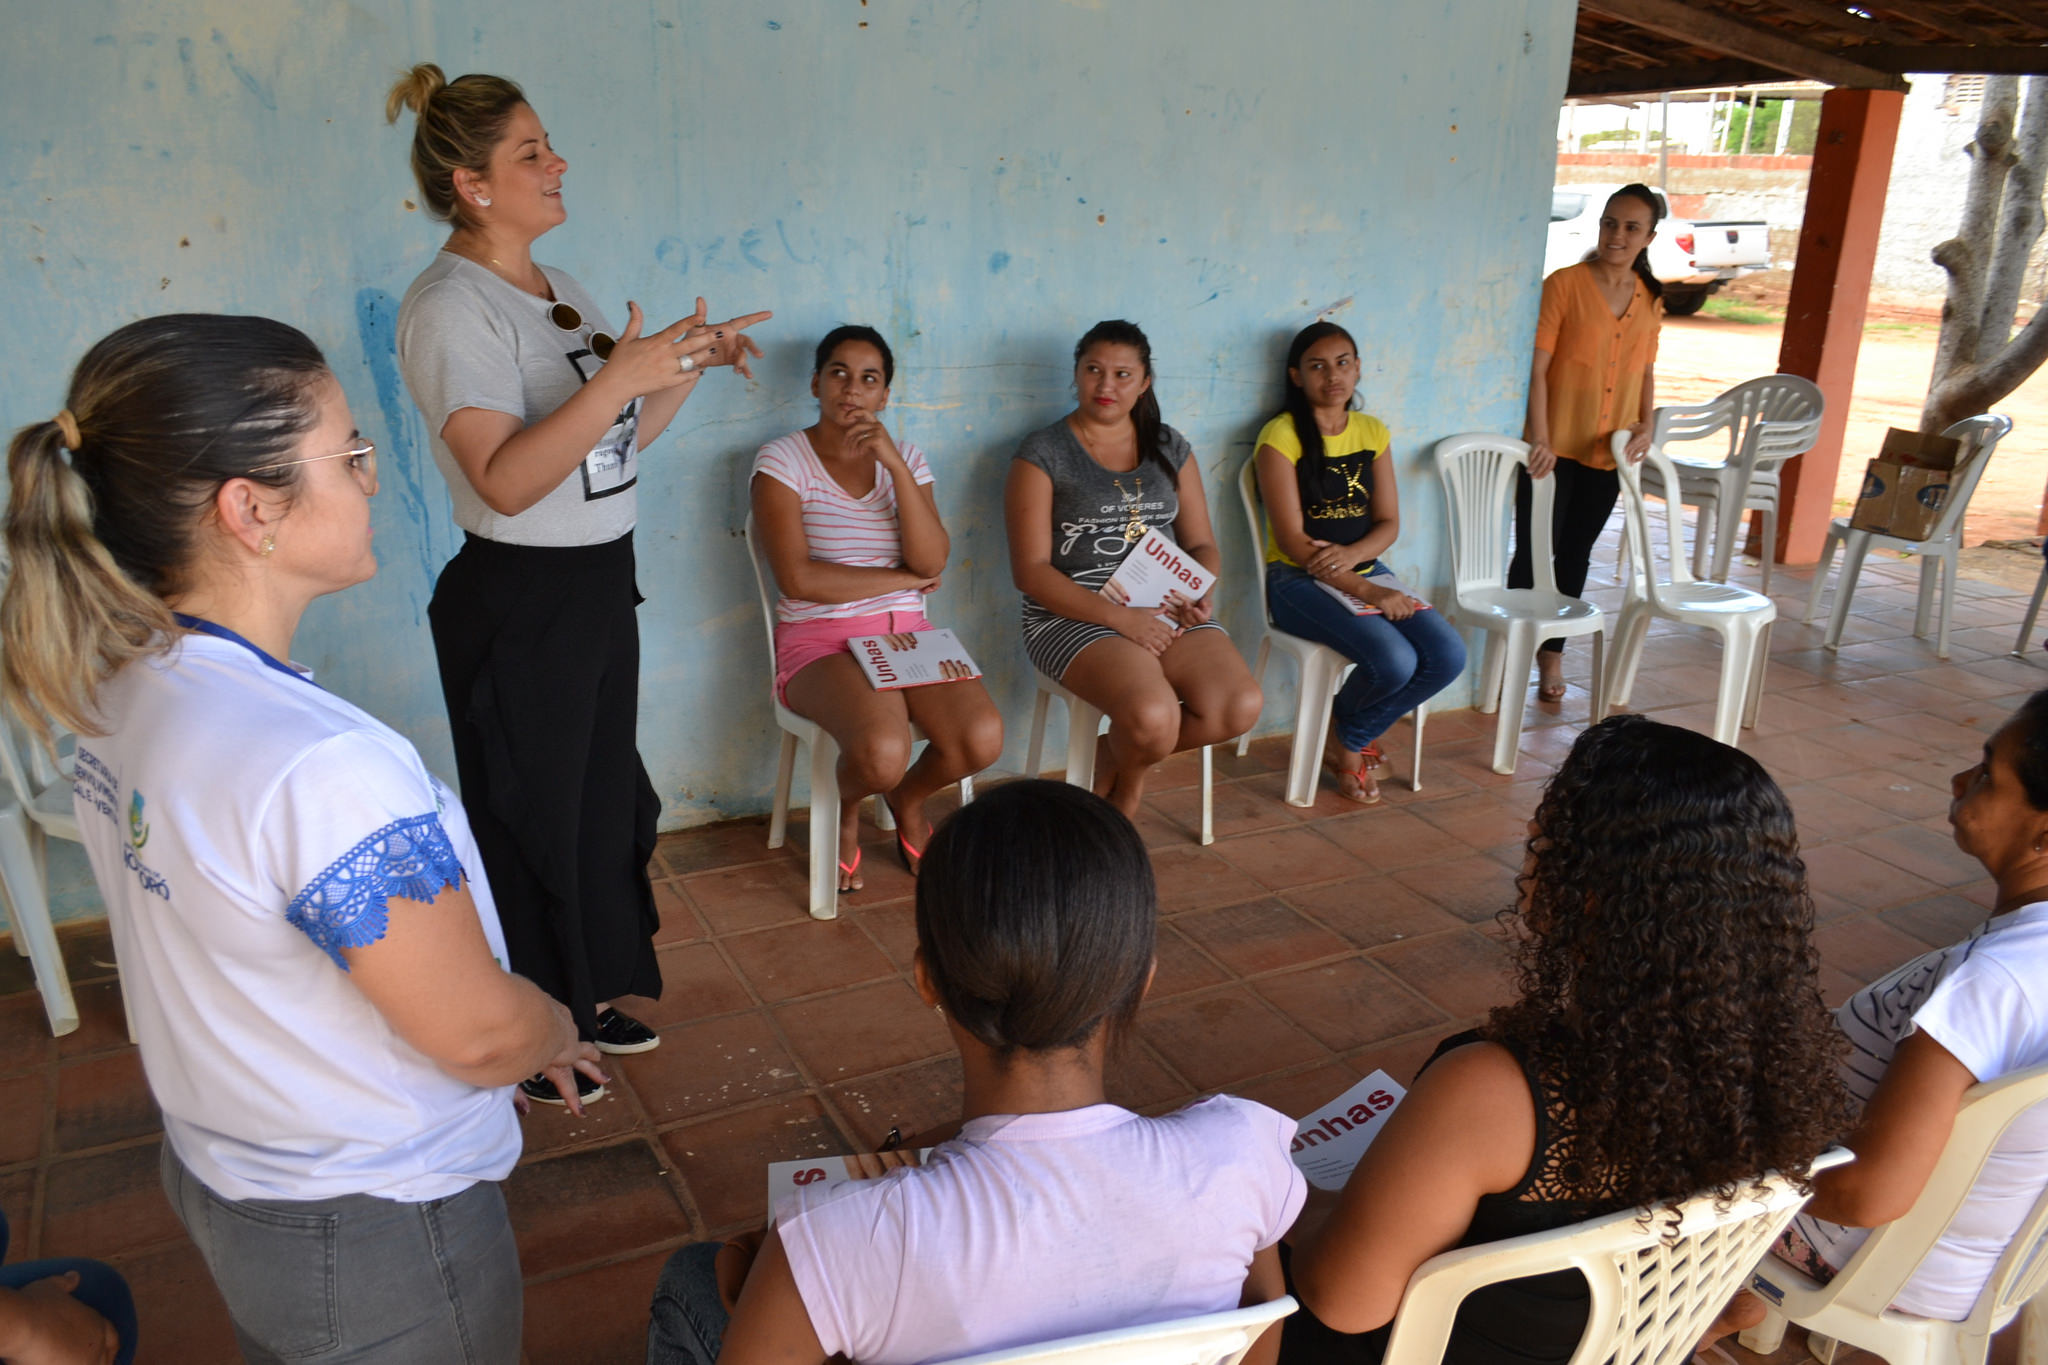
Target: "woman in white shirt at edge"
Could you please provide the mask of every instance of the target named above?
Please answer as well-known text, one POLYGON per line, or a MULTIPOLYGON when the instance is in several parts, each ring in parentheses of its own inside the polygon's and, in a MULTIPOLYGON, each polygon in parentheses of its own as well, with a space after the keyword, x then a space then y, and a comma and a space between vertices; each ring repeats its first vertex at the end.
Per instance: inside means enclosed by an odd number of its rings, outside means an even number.
MULTIPOLYGON (((1218 1095, 1156 1119, 1107 1103, 1102 1072, 1110 1047, 1129 1027, 1154 972, 1156 901, 1151 864, 1135 828, 1103 800, 1064 783, 1024 780, 1000 786, 948 818, 932 836, 917 887, 915 977, 921 997, 941 1015, 963 1064, 962 1125, 919 1165, 783 1200, 766 1235, 684 1247, 669 1260, 655 1292, 648 1365, 810 1365, 838 1353, 867 1365, 907 1365, 1264 1303, 1283 1292, 1276 1244, 1303 1204, 1306 1183, 1288 1154, 1296 1123, 1259 1103, 1218 1095)), ((1255 1365, 1270 1362, 1279 1334, 1272 1330, 1252 1349, 1255 1365)))
MULTIPOLYGON (((1959 942, 1915 958, 1846 1000, 1836 1018, 1850 1045, 1842 1076, 1861 1108, 1860 1121, 1845 1140, 1857 1160, 1816 1177, 1814 1195, 1788 1230, 1776 1253, 1823 1284, 1850 1262, 1871 1228, 1907 1213, 1923 1192, 1949 1139, 1966 1090, 2048 1061, 2048 780, 2048 690, 2036 692, 1988 739, 1976 764, 1952 775, 1949 817, 1955 845, 1978 860, 1996 882, 1991 914, 1959 942)), ((1957 1322, 1968 1317, 1998 1259, 2048 1182, 2048 1103, 2024 1112, 2000 1137, 1960 1211, 1893 1300, 1893 1311, 1957 1322)), ((1745 1327, 1763 1316, 1763 1305, 1746 1297, 1732 1324, 1745 1327)), ((2017 1346, 2018 1321, 2001 1335, 1992 1359, 2017 1346)))
POLYGON ((498 963, 504 949, 462 810, 401 736, 285 663, 300 616, 314 599, 371 578, 375 460, 318 348, 296 329, 263 318, 181 315, 134 322, 97 344, 77 367, 63 412, 16 434, 5 539, 14 564, 0 607, 7 704, 42 735, 53 720, 79 733, 75 797, 84 845, 106 904, 146 1074, 165 1121, 165 1188, 227 1302, 246 1359, 513 1362, 519 1357, 522 1281, 499 1188, 521 1150, 510 1085, 539 1071, 573 1097, 572 1069, 601 1074, 565 1009, 498 963))
POLYGON ((760 449, 753 468, 750 496, 756 529, 782 595, 776 611, 776 691, 789 709, 822 725, 838 744, 841 809, 839 891, 861 889, 858 818, 861 800, 879 792, 897 820, 898 857, 914 874, 932 829, 924 804, 932 794, 996 762, 1003 745, 1002 719, 979 678, 878 692, 845 646, 849 638, 933 629, 922 613, 923 596, 937 589, 951 546, 931 492, 932 476, 921 450, 906 441, 900 448, 881 421, 895 372, 887 340, 869 326, 843 325, 826 334, 816 348, 811 388, 820 405, 818 422, 760 449), (913 721, 929 741, 918 761, 911 763, 913 721))

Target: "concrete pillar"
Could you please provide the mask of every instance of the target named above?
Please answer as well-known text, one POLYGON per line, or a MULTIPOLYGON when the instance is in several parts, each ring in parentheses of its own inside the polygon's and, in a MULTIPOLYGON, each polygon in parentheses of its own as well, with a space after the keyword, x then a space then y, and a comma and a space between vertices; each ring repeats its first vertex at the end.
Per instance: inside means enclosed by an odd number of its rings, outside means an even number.
MULTIPOLYGON (((1825 416, 1819 439, 1811 451, 1788 462, 1782 475, 1778 557, 1781 563, 1809 563, 1817 561, 1832 511, 1833 492, 1843 456, 1842 444, 1903 98, 1902 92, 1835 88, 1824 95, 1779 360, 1779 370, 1813 379, 1825 394, 1825 416)), ((1875 452, 1854 452, 1857 461, 1875 452)))

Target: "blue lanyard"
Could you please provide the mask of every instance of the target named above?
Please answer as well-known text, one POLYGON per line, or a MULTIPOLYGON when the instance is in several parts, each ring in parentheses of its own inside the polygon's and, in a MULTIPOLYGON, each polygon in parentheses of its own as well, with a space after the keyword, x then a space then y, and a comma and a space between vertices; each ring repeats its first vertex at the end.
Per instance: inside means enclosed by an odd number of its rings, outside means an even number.
POLYGON ((230 629, 210 621, 174 611, 174 619, 183 628, 229 641, 250 651, 267 666, 308 685, 317 686, 309 677, 277 659, 244 637, 230 629))

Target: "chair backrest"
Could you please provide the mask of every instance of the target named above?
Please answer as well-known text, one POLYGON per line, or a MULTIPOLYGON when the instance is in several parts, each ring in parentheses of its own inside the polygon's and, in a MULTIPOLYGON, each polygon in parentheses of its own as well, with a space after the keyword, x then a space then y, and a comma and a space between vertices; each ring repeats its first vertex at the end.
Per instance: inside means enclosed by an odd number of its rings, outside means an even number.
MULTIPOLYGON (((1623 452, 1629 433, 1624 429, 1613 432, 1610 442, 1621 486, 1629 559, 1627 593, 1648 601, 1654 609, 1659 602, 1657 569, 1651 554, 1652 539, 1643 492, 1644 471, 1652 471, 1665 490, 1680 487, 1674 466, 1662 450, 1652 443, 1639 463, 1630 461, 1623 452)), ((1677 585, 1694 581, 1683 541, 1683 518, 1667 515, 1664 519, 1669 554, 1670 580, 1677 585)))
POLYGON ((1759 464, 1773 465, 1809 449, 1817 439, 1826 404, 1818 385, 1800 376, 1780 373, 1761 376, 1744 381, 1703 403, 1659 406, 1653 413, 1652 446, 1665 450, 1669 445, 1702 440, 1725 431, 1727 447, 1724 459, 1753 473, 1759 464))
POLYGON ((957 1358, 945 1365, 1082 1365, 1236 1365, 1267 1327, 1295 1311, 1298 1305, 1290 1295, 1263 1304, 1156 1324, 1082 1335, 1030 1346, 957 1358))
POLYGON ((768 562, 758 535, 755 517, 750 510, 744 525, 744 536, 751 559, 761 607, 772 679, 774 672, 775 646, 776 604, 779 596, 772 569, 768 562))
POLYGON ((53 763, 51 754, 38 744, 14 715, 0 707, 0 762, 9 790, 25 811, 33 809, 39 796, 58 781, 69 783, 68 759, 62 747, 73 738, 67 730, 52 733, 52 742, 59 750, 58 761, 53 763))
MULTIPOLYGON (((1693 1197, 1673 1211, 1631 1210, 1565 1228, 1447 1252, 1426 1261, 1410 1279, 1395 1320, 1382 1365, 1439 1365, 1459 1306, 1469 1293, 1489 1283, 1576 1268, 1591 1288, 1588 1327, 1570 1365, 1597 1365, 1608 1360, 1628 1365, 1673 1365, 1689 1359, 1700 1337, 1807 1197, 1790 1179, 1771 1174, 1721 1208, 1713 1192, 1693 1197)), ((1817 1170, 1849 1159, 1839 1148, 1815 1162, 1817 1170)))
MULTIPOLYGON (((1449 521, 1454 600, 1473 590, 1504 587, 1512 550, 1513 512, 1517 472, 1526 467, 1530 447, 1520 439, 1498 434, 1468 433, 1440 439, 1435 448, 1435 460, 1445 493, 1446 516, 1449 521)), ((1533 586, 1546 592, 1556 592, 1551 546, 1552 507, 1556 480, 1548 476, 1532 480, 1532 503, 1529 530, 1533 586)))
POLYGON ((1961 532, 1967 507, 1996 447, 2012 427, 2011 419, 2000 414, 1982 414, 1953 423, 1940 434, 1964 442, 1951 483, 1947 500, 1923 544, 1943 542, 1961 532))
MULTIPOLYGON (((1266 534, 1261 495, 1257 480, 1257 453, 1255 449, 1240 468, 1237 483, 1250 537, 1252 561, 1255 565, 1263 565, 1265 557, 1266 534)), ((1260 593, 1262 608, 1270 624, 1270 612, 1264 607, 1265 595, 1262 587, 1260 593)))
MULTIPOLYGON (((1825 1288, 1832 1301, 1856 1312, 1873 1315, 1884 1312, 1959 1211, 1998 1141, 2014 1121, 2034 1106, 2048 1102, 2048 1064, 1970 1087, 1964 1094, 1952 1130, 1931 1178, 1908 1213, 1872 1231, 1856 1254, 1825 1288)), ((2048 1285, 2048 1191, 2043 1192, 1996 1264, 1968 1320, 1965 1334, 1984 1332, 2048 1285)))

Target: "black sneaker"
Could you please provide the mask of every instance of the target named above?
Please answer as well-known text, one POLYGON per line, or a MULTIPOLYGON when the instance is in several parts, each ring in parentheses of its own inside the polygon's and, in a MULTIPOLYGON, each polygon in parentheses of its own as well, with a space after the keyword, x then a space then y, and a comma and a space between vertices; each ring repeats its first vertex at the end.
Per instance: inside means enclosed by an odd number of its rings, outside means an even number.
MULTIPOLYGON (((554 1084, 544 1072, 519 1082, 519 1088, 530 1101, 564 1107, 566 1102, 554 1084)), ((580 1071, 574 1071, 579 1101, 586 1106, 605 1098, 607 1092, 604 1084, 587 1076, 580 1071)))
POLYGON ((613 1009, 608 1008, 598 1015, 594 1044, 602 1052, 612 1054, 634 1054, 648 1051, 660 1046, 660 1036, 646 1025, 613 1009))

